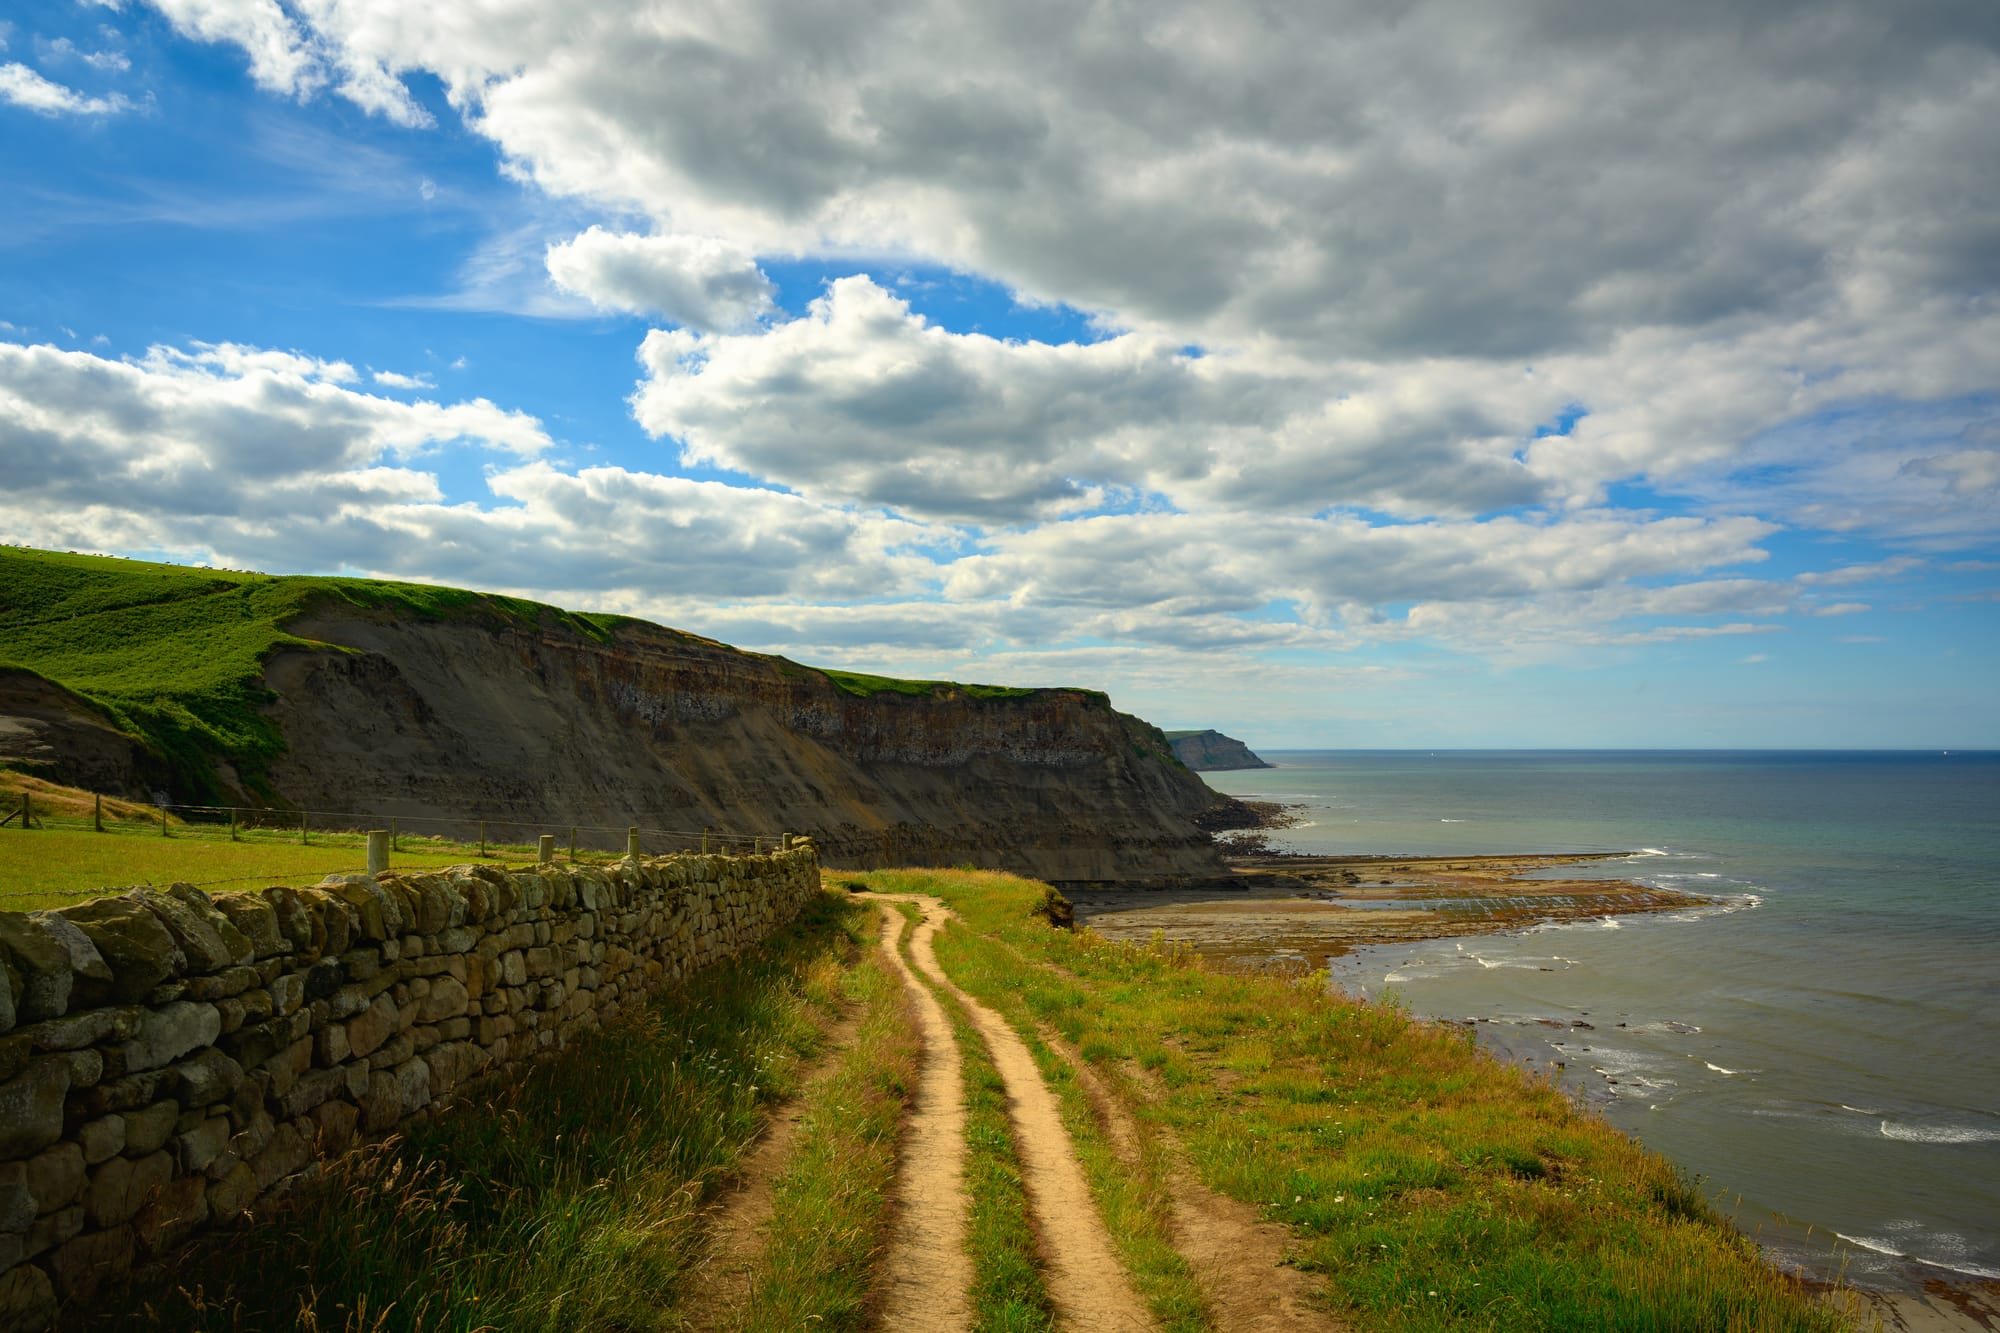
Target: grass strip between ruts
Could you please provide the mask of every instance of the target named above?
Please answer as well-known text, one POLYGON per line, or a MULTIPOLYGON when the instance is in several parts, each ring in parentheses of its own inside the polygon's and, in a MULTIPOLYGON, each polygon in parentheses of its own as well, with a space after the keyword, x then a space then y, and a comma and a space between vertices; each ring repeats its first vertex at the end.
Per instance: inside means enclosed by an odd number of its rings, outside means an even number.
POLYGON ((681 1326, 676 1311, 698 1245, 702 1196, 751 1139, 765 1104, 790 1093, 799 1067, 821 1041, 821 1021, 838 1006, 842 960, 873 941, 874 913, 845 895, 821 894, 796 922, 755 949, 658 995, 471 1103, 396 1138, 349 1155, 245 1226, 203 1238, 167 1273, 128 1293, 121 1328, 243 1330, 288 1327, 332 1333, 388 1333, 392 1330, 665 1330, 681 1326))
POLYGON ((878 949, 869 946, 841 980, 842 994, 862 1008, 853 1039, 827 1076, 806 1087, 802 1095, 798 1133, 775 1185, 765 1245, 750 1281, 748 1302, 732 1326, 753 1333, 781 1333, 802 1328, 857 1329, 865 1326, 872 1262, 881 1250, 888 1205, 894 1188, 901 1117, 916 1087, 920 1041, 901 981, 883 967, 878 949))
POLYGON ((1009 1117, 1005 1085, 980 1036, 954 995, 940 988, 917 968, 912 952, 913 931, 922 914, 911 904, 896 904, 909 922, 899 945, 915 976, 934 993, 952 1026, 960 1052, 966 1102, 966 1145, 965 1180, 969 1203, 967 1245, 973 1265, 972 1307, 974 1333, 1044 1333, 1056 1326, 1009 1117))
POLYGON ((1202 1181, 1289 1227, 1300 1240, 1300 1267, 1325 1275, 1333 1298, 1357 1327, 1386 1330, 1789 1330, 1830 1333, 1847 1328, 1841 1293, 1818 1294, 1771 1268, 1750 1241, 1718 1217, 1675 1166, 1568 1101, 1558 1089, 1484 1055, 1466 1033, 1330 993, 1322 976, 1298 981, 1216 972, 1188 954, 1114 945, 1087 931, 1055 931, 1030 913, 1044 886, 993 872, 913 871, 869 875, 876 888, 939 895, 977 932, 1010 944, 1022 960, 997 981, 1099 1069, 1134 1060, 1154 1073, 1161 1091, 1147 1112, 1175 1135, 1202 1181))
MULTIPOLYGON (((1039 969, 1025 973, 1007 947, 956 922, 937 936, 936 949, 941 964, 955 983, 1002 1016, 1023 1040, 1058 1101, 1064 1123, 1103 1220, 1139 1297, 1144 1300, 1163 1333, 1204 1333, 1214 1327, 1194 1275, 1169 1238, 1171 1200, 1165 1183, 1169 1167, 1157 1138, 1141 1131, 1139 1161, 1129 1164, 1122 1162, 1099 1122, 1073 1066, 1043 1040, 1018 987, 1022 982, 1043 987, 1059 979, 1039 969)), ((1081 992, 1071 985, 1074 1002, 1082 1002, 1081 992)))

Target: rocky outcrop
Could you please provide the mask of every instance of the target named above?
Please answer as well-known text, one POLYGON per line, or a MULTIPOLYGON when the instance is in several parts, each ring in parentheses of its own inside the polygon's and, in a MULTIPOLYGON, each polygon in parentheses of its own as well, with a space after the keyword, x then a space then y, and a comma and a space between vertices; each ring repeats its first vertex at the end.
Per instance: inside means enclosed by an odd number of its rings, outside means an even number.
POLYGON ((160 765, 150 762, 142 744, 124 732, 94 704, 35 672, 13 667, 0 667, 0 765, 30 773, 60 784, 115 794, 139 794, 160 765))
POLYGON ((237 1218, 358 1139, 378 1137, 620 1013, 652 988, 734 955, 792 919, 820 886, 815 852, 806 842, 770 855, 628 859, 605 869, 548 864, 522 871, 467 865, 436 874, 337 877, 315 887, 208 896, 188 885, 134 891, 49 913, 0 913, 0 1333, 44 1328, 60 1302, 77 1309, 136 1262, 165 1259, 198 1227, 237 1218))
POLYGON ((567 623, 389 616, 347 607, 291 624, 293 633, 343 650, 287 649, 270 658, 264 678, 286 749, 269 767, 270 785, 295 806, 396 816, 811 833, 829 865, 976 864, 1061 882, 1145 884, 1225 874, 1209 837, 1194 822, 1219 797, 1173 759, 1163 734, 1086 690, 987 692, 947 685, 856 694, 815 670, 641 622, 623 621, 593 638, 567 623))
POLYGON ((1177 758, 1192 771, 1218 771, 1269 768, 1273 766, 1255 754, 1241 741, 1213 730, 1190 730, 1165 733, 1177 758))

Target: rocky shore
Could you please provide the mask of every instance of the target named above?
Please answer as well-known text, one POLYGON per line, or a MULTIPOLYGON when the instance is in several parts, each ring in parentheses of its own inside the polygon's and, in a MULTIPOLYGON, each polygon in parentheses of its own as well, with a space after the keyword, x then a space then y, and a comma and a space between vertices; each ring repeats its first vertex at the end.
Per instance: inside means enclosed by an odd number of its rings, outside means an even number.
POLYGON ((1257 965, 1284 960, 1314 968, 1361 946, 1506 932, 1548 922, 1708 906, 1710 899, 1616 879, 1527 877, 1552 868, 1619 858, 1620 853, 1430 857, 1303 856, 1263 853, 1229 857, 1230 879, 1212 885, 1135 894, 1112 891, 1071 893, 1079 922, 1114 940, 1182 942, 1203 955, 1257 965))

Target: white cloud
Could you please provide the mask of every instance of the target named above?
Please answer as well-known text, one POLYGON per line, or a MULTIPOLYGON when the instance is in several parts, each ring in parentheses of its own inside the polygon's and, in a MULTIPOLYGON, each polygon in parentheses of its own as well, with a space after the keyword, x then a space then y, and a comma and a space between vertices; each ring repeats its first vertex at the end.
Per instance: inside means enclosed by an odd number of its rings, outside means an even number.
POLYGON ((647 430, 682 440, 688 458, 770 477, 809 493, 951 518, 1012 523, 1074 511, 1119 491, 1160 494, 1183 508, 1270 507, 1309 511, 1340 503, 1416 515, 1489 511, 1536 500, 1543 487, 1515 457, 1533 420, 1561 406, 1560 391, 1535 377, 1474 366, 1427 367, 1427 383, 1380 383, 1359 367, 1316 372, 1270 354, 1196 357, 1158 336, 1132 333, 1089 344, 1021 343, 939 329, 867 277, 837 279, 804 318, 752 334, 702 337, 684 332, 654 332, 640 351, 648 376, 633 404, 647 430), (1500 403, 1513 412, 1512 426, 1495 412, 1500 403))
POLYGON ((348 568, 554 596, 589 605, 604 586, 662 588, 682 580, 708 597, 872 597, 914 593, 928 566, 895 550, 924 538, 922 530, 896 520, 834 509, 781 493, 596 467, 570 475, 531 457, 489 473, 490 505, 446 503, 435 475, 413 464, 445 447, 528 457, 550 444, 537 421, 478 400, 447 405, 397 402, 342 386, 356 376, 345 363, 229 345, 153 349, 140 361, 115 361, 52 347, 0 344, 0 468, 10 479, 0 502, 0 530, 32 544, 111 550, 154 549, 236 566, 281 570, 348 568))
POLYGON ((429 374, 410 375, 392 371, 370 371, 371 380, 386 387, 408 390, 434 389, 437 385, 429 374))
POLYGON ((773 310, 774 287, 748 251, 721 239, 682 235, 634 235, 613 233, 594 226, 571 240, 547 247, 547 272, 556 283, 606 309, 660 316, 679 325, 705 332, 742 329, 773 310))
POLYGON ((68 37, 55 39, 47 45, 47 53, 52 58, 60 60, 75 60, 101 72, 123 72, 130 69, 131 63, 128 57, 122 52, 110 49, 92 52, 81 49, 68 37))
POLYGON ((68 115, 91 116, 111 115, 129 109, 132 104, 121 94, 106 96, 88 96, 50 80, 19 62, 0 63, 0 100, 46 116, 68 115))

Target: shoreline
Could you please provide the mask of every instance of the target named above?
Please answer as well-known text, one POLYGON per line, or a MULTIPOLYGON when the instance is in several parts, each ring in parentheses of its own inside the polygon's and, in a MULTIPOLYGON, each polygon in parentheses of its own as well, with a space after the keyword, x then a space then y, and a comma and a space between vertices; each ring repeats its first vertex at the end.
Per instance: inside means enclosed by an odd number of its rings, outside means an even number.
POLYGON ((1078 888, 1068 891, 1080 922, 1109 938, 1143 943, 1157 932, 1169 942, 1184 942, 1203 954, 1246 965, 1283 960, 1315 970, 1357 948, 1516 931, 1547 923, 1716 906, 1717 898, 1602 878, 1528 878, 1532 874, 1566 866, 1628 858, 1632 852, 1455 856, 1312 856, 1262 852, 1227 857, 1231 881, 1179 888, 1141 890, 1078 888))
MULTIPOLYGON (((1273 852, 1261 845, 1253 853, 1230 855, 1231 882, 1152 890, 1071 889, 1077 924, 1126 943, 1176 943, 1230 966, 1262 971, 1337 970, 1339 961, 1360 951, 1482 935, 1512 934, 1550 923, 1727 906, 1725 899, 1608 879, 1549 875, 1565 867, 1630 859, 1636 852, 1435 856, 1307 855, 1273 852)), ((1852 1291, 1887 1333, 1953 1333, 2000 1328, 2000 1283, 1900 1256, 1852 1291)), ((1602 1108, 1613 1094, 1573 1061, 1563 1039, 1571 1028, 1552 1020, 1538 1026, 1440 1018, 1445 1023, 1470 1027, 1482 1048, 1507 1063, 1559 1081, 1583 1104, 1602 1108)), ((1781 1233, 1811 1234, 1808 1223, 1766 1218, 1755 1234, 1740 1220, 1737 1227, 1760 1244, 1773 1264, 1809 1283, 1826 1282, 1826 1269, 1806 1258, 1817 1246, 1784 1245, 1781 1233), (1781 1235, 1767 1241, 1761 1232, 1775 1220, 1781 1235)))

